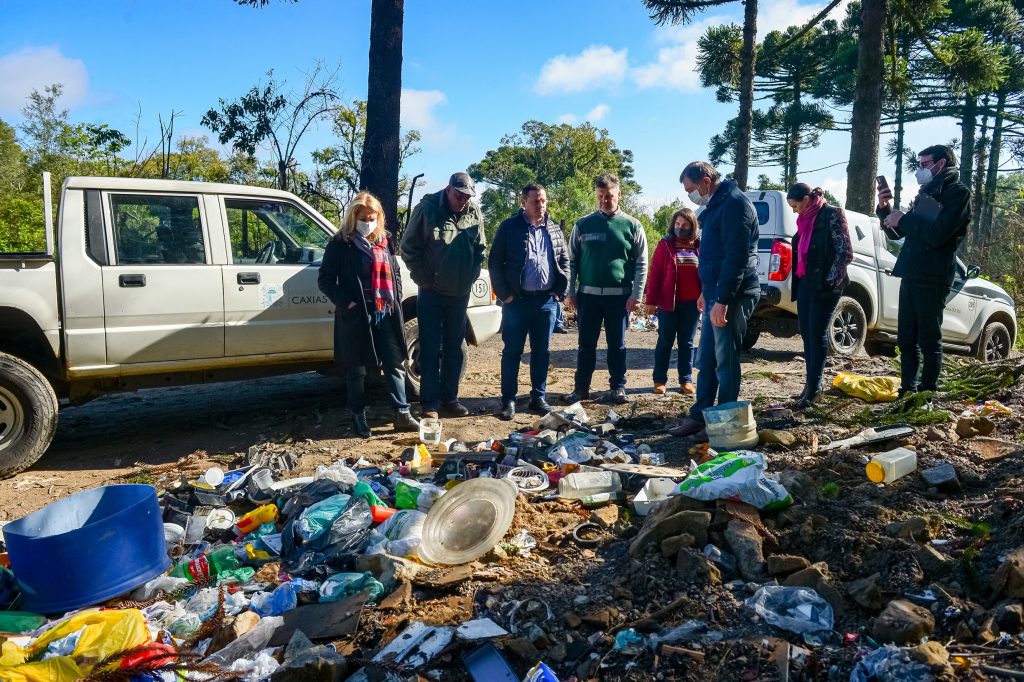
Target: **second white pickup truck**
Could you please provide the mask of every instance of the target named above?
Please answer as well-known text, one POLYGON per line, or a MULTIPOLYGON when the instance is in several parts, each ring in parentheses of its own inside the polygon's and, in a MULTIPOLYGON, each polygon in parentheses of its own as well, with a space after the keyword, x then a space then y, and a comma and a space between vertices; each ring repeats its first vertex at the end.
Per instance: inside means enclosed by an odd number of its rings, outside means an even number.
MULTIPOLYGON (((0 477, 12 475, 34 463, 51 443, 58 419, 58 399, 78 404, 105 393, 179 384, 232 380, 329 368, 333 354, 333 306, 317 287, 318 264, 335 227, 302 199, 284 191, 239 185, 77 176, 64 182, 56 231, 48 223, 45 253, 0 253, 0 477)), ((478 345, 498 332, 502 315, 494 300, 487 271, 473 285, 468 312, 467 342, 478 345)), ((419 351, 415 285, 403 267, 403 306, 410 357, 407 369, 413 394, 418 390, 419 351)))

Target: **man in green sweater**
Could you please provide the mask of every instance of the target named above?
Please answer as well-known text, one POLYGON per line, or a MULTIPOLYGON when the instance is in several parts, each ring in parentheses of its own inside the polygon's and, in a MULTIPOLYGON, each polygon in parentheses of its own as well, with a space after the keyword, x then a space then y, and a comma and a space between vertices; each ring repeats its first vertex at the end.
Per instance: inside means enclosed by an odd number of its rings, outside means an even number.
POLYGON ((590 386, 596 362, 596 349, 603 323, 608 348, 607 361, 610 377, 610 401, 617 404, 626 403, 626 355, 625 336, 629 313, 636 310, 644 290, 647 271, 647 241, 643 227, 637 219, 619 210, 620 184, 617 176, 603 173, 594 180, 598 210, 578 220, 571 233, 568 246, 570 271, 567 305, 576 308, 579 333, 577 366, 574 391, 566 396, 567 403, 590 399, 590 386))

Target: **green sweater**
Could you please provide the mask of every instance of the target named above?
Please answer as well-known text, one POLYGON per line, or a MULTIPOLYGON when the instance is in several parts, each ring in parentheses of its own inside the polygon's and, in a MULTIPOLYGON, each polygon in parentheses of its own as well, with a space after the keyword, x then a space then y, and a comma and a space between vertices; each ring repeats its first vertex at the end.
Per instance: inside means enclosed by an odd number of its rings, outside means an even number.
POLYGON ((635 300, 641 301, 647 275, 647 246, 645 230, 637 219, 621 211, 609 216, 599 210, 576 221, 569 240, 570 278, 569 295, 574 296, 578 293, 605 295, 617 295, 628 294, 635 300))

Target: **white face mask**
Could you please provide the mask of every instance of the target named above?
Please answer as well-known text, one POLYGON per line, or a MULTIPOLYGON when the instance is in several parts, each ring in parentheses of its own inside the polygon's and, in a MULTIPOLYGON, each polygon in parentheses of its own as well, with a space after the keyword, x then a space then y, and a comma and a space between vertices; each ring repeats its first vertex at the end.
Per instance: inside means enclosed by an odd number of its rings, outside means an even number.
POLYGON ((918 168, 915 173, 916 180, 920 185, 924 185, 931 181, 933 177, 932 173, 930 169, 922 168, 918 168))
POLYGON ((699 206, 703 206, 707 204, 710 198, 710 195, 703 195, 698 192, 700 191, 696 189, 688 193, 688 198, 694 203, 699 206))
POLYGON ((375 230, 377 223, 376 219, 372 221, 356 221, 356 230, 361 236, 366 237, 372 233, 375 230))

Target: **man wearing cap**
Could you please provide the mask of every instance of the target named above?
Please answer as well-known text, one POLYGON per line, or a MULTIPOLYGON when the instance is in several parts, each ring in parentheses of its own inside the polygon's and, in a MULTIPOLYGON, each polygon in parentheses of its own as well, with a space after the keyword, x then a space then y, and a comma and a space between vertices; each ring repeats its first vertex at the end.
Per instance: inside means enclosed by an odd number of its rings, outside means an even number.
POLYGON ((464 362, 463 342, 466 332, 466 315, 472 284, 479 277, 485 249, 483 217, 479 207, 470 200, 476 195, 474 183, 468 174, 460 172, 452 175, 446 188, 438 192, 425 195, 410 215, 401 244, 401 255, 419 289, 417 297, 417 314, 419 329, 421 379, 420 400, 425 417, 463 417, 469 411, 458 400, 459 382, 464 362))

